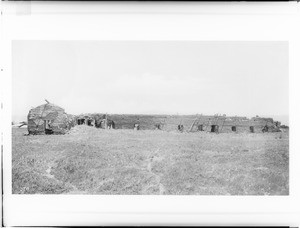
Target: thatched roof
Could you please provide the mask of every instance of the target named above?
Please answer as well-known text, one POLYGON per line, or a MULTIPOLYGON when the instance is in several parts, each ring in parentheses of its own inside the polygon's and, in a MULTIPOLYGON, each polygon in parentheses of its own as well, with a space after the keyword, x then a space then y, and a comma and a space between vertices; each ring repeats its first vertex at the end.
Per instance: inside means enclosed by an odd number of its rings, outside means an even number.
POLYGON ((63 133, 67 130, 72 126, 72 118, 67 114, 66 114, 64 109, 54 104, 50 103, 46 103, 46 104, 41 105, 31 109, 28 114, 28 129, 29 133, 36 134, 41 134, 45 133, 45 125, 44 121, 50 121, 53 132, 58 134, 63 133))
POLYGON ((50 103, 46 103, 30 110, 28 115, 28 119, 43 118, 41 119, 48 120, 52 120, 56 118, 57 118, 58 114, 61 113, 65 113, 65 110, 62 108, 54 104, 50 103))

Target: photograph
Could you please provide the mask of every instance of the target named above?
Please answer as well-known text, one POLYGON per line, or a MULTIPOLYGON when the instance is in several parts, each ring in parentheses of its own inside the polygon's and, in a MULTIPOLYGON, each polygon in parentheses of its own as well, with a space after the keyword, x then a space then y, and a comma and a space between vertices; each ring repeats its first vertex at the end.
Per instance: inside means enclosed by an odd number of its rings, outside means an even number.
POLYGON ((289 196, 289 41, 250 41, 135 40, 12 40, 12 47, 12 164, 12 194, 56 194, 91 195, 163 195, 248 196, 289 196))

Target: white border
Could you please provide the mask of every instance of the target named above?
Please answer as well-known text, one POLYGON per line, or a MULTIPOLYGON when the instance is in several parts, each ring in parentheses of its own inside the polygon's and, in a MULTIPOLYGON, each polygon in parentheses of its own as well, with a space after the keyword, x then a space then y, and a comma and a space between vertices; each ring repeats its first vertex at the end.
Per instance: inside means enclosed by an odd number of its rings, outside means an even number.
POLYGON ((3 15, 1 19, 4 56, 3 63, 4 72, 1 76, 1 90, 3 94, 3 114, 4 167, 5 172, 4 181, 4 220, 6 226, 14 226, 103 225, 125 225, 142 224, 151 225, 160 224, 177 225, 181 224, 190 225, 281 225, 300 226, 300 210, 298 209, 300 200, 299 167, 300 158, 299 154, 300 142, 297 138, 298 134, 296 130, 300 127, 299 110, 300 99, 298 86, 299 82, 300 38, 299 27, 300 21, 299 4, 295 3, 212 3, 129 3, 78 3, 70 5, 70 3, 53 3, 33 2, 27 3, 3 2, 3 15), (290 83, 290 179, 290 196, 123 196, 47 195, 11 195, 11 64, 11 40, 199 40, 210 41, 214 40, 245 41, 261 40, 265 41, 278 40, 289 41, 290 83))

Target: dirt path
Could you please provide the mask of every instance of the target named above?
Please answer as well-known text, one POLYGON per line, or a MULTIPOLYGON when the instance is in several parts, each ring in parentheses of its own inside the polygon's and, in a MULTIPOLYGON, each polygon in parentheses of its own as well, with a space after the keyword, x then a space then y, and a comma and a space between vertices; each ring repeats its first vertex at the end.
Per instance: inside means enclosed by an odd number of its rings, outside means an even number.
MULTIPOLYGON (((68 192, 64 193, 65 194, 84 194, 88 193, 86 191, 82 191, 80 190, 75 186, 70 183, 67 183, 68 186, 72 188, 72 190, 68 192)), ((61 182, 61 181, 55 178, 55 175, 51 174, 52 168, 53 168, 52 165, 48 165, 48 168, 46 170, 46 174, 43 175, 48 178, 53 179, 56 181, 61 182)))
POLYGON ((149 158, 148 161, 147 168, 148 172, 154 176, 157 183, 158 183, 159 189, 159 194, 162 195, 165 193, 165 188, 163 184, 161 182, 161 177, 152 170, 153 169, 153 165, 152 163, 156 161, 161 161, 163 158, 159 156, 158 151, 159 153, 159 149, 157 149, 154 153, 154 155, 149 158))

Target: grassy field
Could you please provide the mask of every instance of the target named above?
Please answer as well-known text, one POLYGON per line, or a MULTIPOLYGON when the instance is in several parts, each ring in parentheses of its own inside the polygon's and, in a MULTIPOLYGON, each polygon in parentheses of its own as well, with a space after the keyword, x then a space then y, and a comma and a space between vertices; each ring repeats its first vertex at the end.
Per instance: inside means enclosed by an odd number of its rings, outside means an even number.
POLYGON ((105 130, 84 126, 75 126, 67 135, 52 135, 26 136, 27 129, 13 128, 12 162, 13 194, 166 194, 191 195, 289 195, 289 139, 288 132, 268 133, 238 133, 230 133, 218 134, 201 132, 189 133, 170 132, 150 130, 137 131, 129 130, 105 130))

